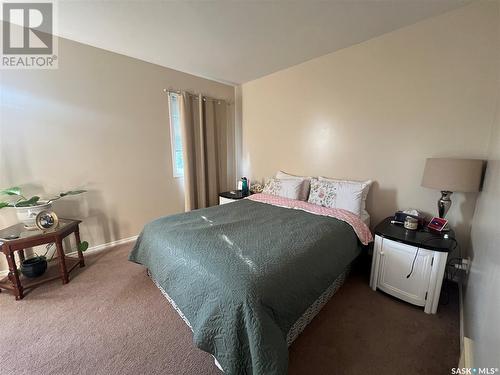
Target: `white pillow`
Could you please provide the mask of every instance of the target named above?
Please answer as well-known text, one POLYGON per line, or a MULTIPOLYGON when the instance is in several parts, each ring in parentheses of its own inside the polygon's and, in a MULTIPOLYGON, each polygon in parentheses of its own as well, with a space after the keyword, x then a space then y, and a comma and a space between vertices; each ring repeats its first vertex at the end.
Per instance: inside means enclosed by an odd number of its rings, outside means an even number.
POLYGON ((311 177, 293 175, 282 171, 278 171, 275 176, 275 178, 280 179, 287 179, 300 180, 302 184, 298 199, 300 200, 307 201, 309 193, 311 177))
POLYGON ((321 205, 322 206, 347 210, 352 212, 358 216, 361 216, 362 210, 361 211, 362 204, 363 190, 360 185, 324 179, 319 180, 315 179, 311 179, 311 189, 308 202, 321 205))
POLYGON ((319 177, 320 182, 321 181, 325 180, 326 181, 331 181, 335 182, 348 184, 352 184, 357 186, 357 189, 361 189, 362 191, 361 213, 364 214, 368 215, 368 212, 366 210, 366 201, 372 182, 372 180, 361 181, 336 179, 324 177, 319 177))
POLYGON ((263 194, 268 194, 275 195, 287 198, 298 200, 299 198, 303 183, 303 181, 298 179, 284 179, 272 178, 267 180, 263 189, 263 194))

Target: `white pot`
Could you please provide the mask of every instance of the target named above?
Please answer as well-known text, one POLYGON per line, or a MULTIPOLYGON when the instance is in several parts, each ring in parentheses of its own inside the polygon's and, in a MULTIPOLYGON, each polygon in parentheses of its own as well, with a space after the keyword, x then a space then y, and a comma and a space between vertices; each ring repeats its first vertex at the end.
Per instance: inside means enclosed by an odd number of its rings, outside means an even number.
POLYGON ((52 211, 52 203, 48 203, 40 205, 27 207, 16 207, 16 211, 18 220, 23 223, 26 229, 31 230, 37 229, 35 221, 36 216, 42 211, 47 210, 52 211))

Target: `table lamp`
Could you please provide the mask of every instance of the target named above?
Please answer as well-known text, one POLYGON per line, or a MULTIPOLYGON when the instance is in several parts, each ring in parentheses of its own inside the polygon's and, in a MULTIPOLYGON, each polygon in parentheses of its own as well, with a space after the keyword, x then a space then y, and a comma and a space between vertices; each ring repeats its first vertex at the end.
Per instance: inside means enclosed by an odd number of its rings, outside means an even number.
POLYGON ((446 214, 451 206, 451 201, 450 197, 453 192, 478 192, 480 188, 483 169, 483 160, 473 159, 435 158, 428 158, 426 162, 421 185, 428 188, 440 190, 442 195, 438 202, 438 212, 440 218, 444 218, 446 214))

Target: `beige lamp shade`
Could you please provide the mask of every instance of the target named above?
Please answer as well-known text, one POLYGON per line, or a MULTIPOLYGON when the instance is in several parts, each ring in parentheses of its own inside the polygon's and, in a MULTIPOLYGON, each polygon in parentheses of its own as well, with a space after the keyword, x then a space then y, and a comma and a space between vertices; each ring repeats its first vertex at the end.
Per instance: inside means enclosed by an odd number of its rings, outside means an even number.
POLYGON ((472 159, 436 158, 427 158, 421 185, 428 188, 444 191, 457 192, 478 192, 480 188, 484 160, 472 159))

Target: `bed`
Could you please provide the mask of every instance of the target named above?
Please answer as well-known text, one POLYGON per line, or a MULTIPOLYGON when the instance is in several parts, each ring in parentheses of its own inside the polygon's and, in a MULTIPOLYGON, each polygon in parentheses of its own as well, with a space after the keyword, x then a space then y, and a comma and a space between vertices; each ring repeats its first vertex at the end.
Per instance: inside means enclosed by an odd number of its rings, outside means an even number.
POLYGON ((221 369, 228 374, 286 374, 288 362, 288 347, 312 318, 341 285, 352 261, 361 253, 361 247, 372 240, 370 231, 358 216, 346 210, 327 208, 301 201, 263 194, 257 194, 233 203, 161 218, 146 225, 129 256, 130 260, 146 267, 151 277, 192 330, 194 345, 213 355, 221 369))

